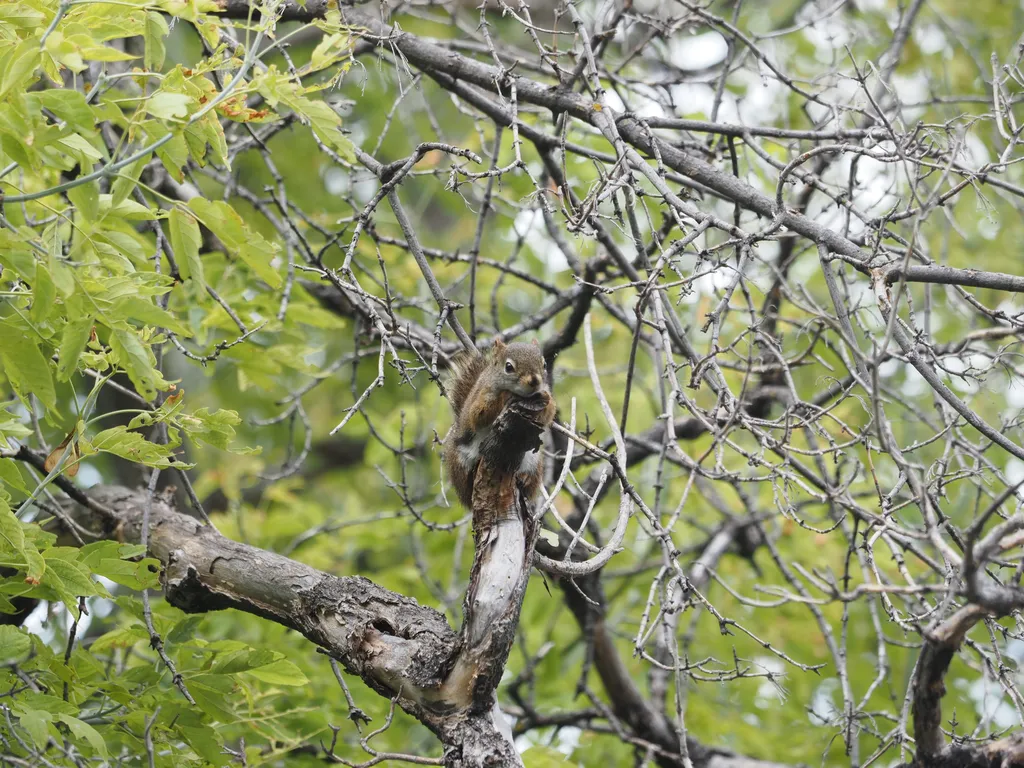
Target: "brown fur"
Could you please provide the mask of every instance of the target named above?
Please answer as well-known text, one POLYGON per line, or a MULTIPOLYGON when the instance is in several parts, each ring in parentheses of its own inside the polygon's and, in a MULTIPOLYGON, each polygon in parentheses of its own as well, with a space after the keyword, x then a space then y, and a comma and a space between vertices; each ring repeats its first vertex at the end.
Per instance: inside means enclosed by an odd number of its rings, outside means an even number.
MULTIPOLYGON (((520 373, 526 376, 542 373, 541 357, 532 350, 524 355, 523 345, 506 345, 498 338, 489 356, 485 356, 474 350, 461 353, 453 359, 449 378, 446 383, 446 392, 457 421, 445 441, 443 456, 450 481, 463 505, 472 510, 473 487, 478 465, 475 461, 472 466, 465 465, 458 447, 471 441, 478 431, 489 428, 514 395, 500 384, 500 368, 488 372, 488 367, 501 364, 506 352, 519 361, 529 361, 520 373)), ((543 477, 543 454, 538 459, 536 471, 527 474, 517 473, 516 478, 529 498, 533 498, 539 490, 543 477)), ((556 405, 550 394, 546 392, 547 402, 537 421, 545 428, 554 420, 556 405)))
POLYGON ((481 374, 488 364, 487 357, 474 350, 461 352, 454 357, 451 366, 451 371, 446 383, 446 390, 451 407, 456 417, 461 413, 470 393, 481 374))

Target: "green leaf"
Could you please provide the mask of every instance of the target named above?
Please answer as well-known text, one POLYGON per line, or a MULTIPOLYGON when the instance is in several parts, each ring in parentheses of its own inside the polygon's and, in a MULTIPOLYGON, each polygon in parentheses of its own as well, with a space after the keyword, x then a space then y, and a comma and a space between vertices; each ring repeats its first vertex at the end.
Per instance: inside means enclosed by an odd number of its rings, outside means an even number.
POLYGON ((137 296, 126 296, 118 299, 110 311, 109 316, 115 319, 133 318, 155 328, 165 328, 181 336, 189 337, 193 335, 190 329, 179 321, 175 316, 157 305, 153 301, 137 296))
POLYGON ((213 231, 230 250, 232 254, 243 260, 255 274, 265 281, 272 288, 279 288, 283 281, 281 275, 270 263, 277 255, 278 248, 248 227, 234 209, 224 201, 210 201, 200 197, 196 197, 189 201, 189 206, 206 226, 213 231))
POLYGON ((54 571, 64 584, 76 597, 97 595, 102 587, 92 580, 91 576, 78 560, 80 552, 77 548, 67 547, 51 547, 43 553, 47 566, 48 571, 54 571))
MULTIPOLYGON (((101 216, 112 214, 116 217, 128 220, 152 220, 157 217, 152 210, 131 199, 125 199, 115 204, 112 195, 100 194, 99 199, 99 205, 101 216)), ((129 189, 125 194, 131 194, 129 189)))
POLYGON ((72 561, 63 558, 54 549, 44 552, 44 559, 46 567, 39 582, 45 588, 53 590, 75 618, 79 619, 78 597, 101 594, 96 583, 72 561))
POLYGON ((147 558, 137 562, 128 560, 108 558, 97 561, 92 569, 95 574, 102 576, 122 586, 135 590, 159 587, 160 561, 154 558, 147 558))
POLYGON ((43 14, 26 6, 24 3, 8 3, 10 4, 0 5, 0 21, 8 23, 14 26, 28 29, 32 29, 37 27, 43 23, 45 18, 43 14))
POLYGON ((232 652, 218 655, 210 670, 211 674, 232 674, 252 670, 259 667, 264 667, 273 662, 278 654, 268 650, 259 650, 251 648, 246 648, 232 652))
MULTIPOLYGON (((184 133, 177 130, 169 141, 156 150, 157 155, 170 175, 179 182, 184 180, 183 168, 189 159, 189 147, 184 133)), ((150 133, 157 139, 163 136, 159 132, 151 129, 150 133)), ((157 125, 155 121, 148 122, 153 125, 157 125)))
POLYGON ((89 648, 94 654, 103 652, 115 648, 125 648, 133 646, 138 643, 149 639, 149 635, 145 627, 141 623, 127 627, 118 628, 106 633, 95 640, 89 648))
POLYGON ((95 114, 88 103, 84 94, 76 90, 65 88, 55 88, 30 94, 43 107, 54 113, 57 117, 65 122, 67 126, 83 134, 87 134, 94 131, 96 121, 95 114))
POLYGON ((62 250, 62 244, 59 237, 54 236, 51 241, 47 256, 47 264, 50 276, 59 292, 66 298, 72 295, 75 289, 74 277, 70 268, 61 260, 62 250))
POLYGON ((189 104, 194 100, 190 96, 180 93, 165 92, 161 91, 154 94, 146 101, 146 110, 155 117, 165 119, 184 118, 188 116, 189 104))
POLYGON ((72 733, 76 738, 88 741, 93 750, 99 755, 103 757, 107 756, 106 744, 103 738, 97 730, 90 725, 79 719, 62 713, 58 718, 67 725, 72 733))
POLYGON ((311 69, 315 71, 320 70, 335 63, 340 57, 348 58, 351 54, 353 43, 353 36, 347 31, 324 35, 321 41, 315 48, 311 56, 310 65, 311 69))
POLYGON ((13 414, 6 410, 10 403, 0 404, 0 447, 11 447, 6 438, 12 438, 21 439, 31 434, 31 430, 25 425, 20 422, 13 414))
POLYGON ((67 192, 69 199, 85 220, 90 222, 98 220, 100 210, 99 199, 99 189, 96 181, 74 187, 67 192))
POLYGON ((233 697, 234 685, 232 679, 210 674, 204 674, 193 677, 186 681, 186 685, 199 707, 208 714, 223 723, 229 723, 237 720, 237 716, 231 708, 230 701, 233 697))
POLYGON ((167 421, 178 424, 178 417, 184 408, 183 390, 180 390, 164 399, 158 409, 143 411, 132 418, 128 425, 128 429, 137 429, 150 426, 156 423, 167 421))
POLYGON ((49 713, 38 710, 29 710, 21 714, 19 721, 21 726, 27 731, 36 747, 42 750, 46 745, 49 739, 49 727, 52 717, 49 713))
POLYGON ((32 74, 41 62, 42 56, 37 39, 33 36, 23 41, 17 46, 0 58, 0 102, 12 90, 17 87, 24 87, 32 74))
POLYGON ((56 409, 56 395, 48 361, 41 352, 37 343, 26 335, 18 328, 9 324, 0 324, 0 334, 3 338, 3 343, 0 347, 0 358, 11 386, 22 400, 27 403, 29 394, 34 394, 47 409, 52 410, 56 409))
POLYGON ((199 251, 202 240, 198 224, 190 212, 186 213, 182 208, 176 206, 170 210, 169 217, 170 240, 182 279, 191 278, 205 290, 205 280, 202 261, 199 255, 199 251))
POLYGON ((348 324, 347 319, 317 306, 310 304, 303 304, 299 302, 292 302, 288 309, 288 317, 299 322, 317 328, 329 330, 337 330, 344 329, 348 324))
POLYGON ((148 163, 151 155, 147 154, 125 169, 119 172, 117 178, 112 184, 110 198, 110 210, 115 211, 119 210, 121 205, 126 201, 136 186, 143 170, 148 163))
POLYGON ((17 627, 6 625, 0 625, 0 662, 9 663, 18 660, 31 649, 31 639, 24 631, 17 627))
POLYGON ((544 746, 533 746, 526 750, 522 754, 523 764, 529 768, 550 768, 576 764, 567 760, 564 754, 555 749, 544 746))
POLYGON ((163 67, 166 51, 163 38, 169 34, 168 25, 160 13, 149 11, 147 15, 144 30, 145 52, 144 64, 147 70, 158 71, 163 67))
POLYGON ((92 166, 89 161, 95 161, 103 158, 103 154, 86 139, 82 136, 76 133, 72 133, 59 139, 57 143, 62 149, 78 159, 84 168, 92 166))
POLYGON ((28 565, 25 577, 25 582, 29 584, 36 585, 40 584, 46 572, 46 562, 40 553, 30 546, 23 551, 28 565))
POLYGON ((99 563, 106 559, 116 559, 142 557, 146 552, 146 547, 141 545, 121 544, 117 542, 108 540, 92 542, 80 548, 81 560, 86 566, 95 571, 99 563))
POLYGON ((0 459, 0 489, 8 488, 12 488, 21 492, 27 495, 30 492, 21 473, 19 463, 12 459, 5 459, 0 459))
POLYGON ((222 747, 223 743, 221 736, 215 728, 208 726, 192 726, 178 725, 177 729, 184 739, 195 752, 207 762, 216 766, 224 765, 229 761, 229 756, 225 754, 222 747))
POLYGON ((23 527, 5 500, 0 497, 0 550, 23 555, 25 548, 25 543, 23 527))
POLYGON ((259 91, 273 108, 281 103, 293 111, 309 124, 320 139, 333 148, 344 158, 350 162, 355 162, 355 155, 352 143, 341 131, 341 119, 331 106, 322 100, 315 100, 305 96, 305 89, 298 83, 293 81, 286 75, 277 71, 272 65, 259 84, 259 91))
POLYGON ((218 448, 227 450, 235 436, 234 427, 242 422, 236 411, 221 409, 211 414, 207 408, 203 408, 190 415, 185 415, 180 418, 178 423, 185 432, 191 439, 201 441, 218 448))
POLYGON ((286 659, 281 659, 265 666, 250 670, 247 674, 265 682, 277 685, 290 686, 300 686, 307 685, 309 681, 301 670, 292 662, 286 659))
POLYGON ((34 324, 44 324, 55 308, 56 290, 53 282, 47 270, 43 264, 37 263, 36 268, 35 281, 32 286, 33 296, 30 318, 34 324))

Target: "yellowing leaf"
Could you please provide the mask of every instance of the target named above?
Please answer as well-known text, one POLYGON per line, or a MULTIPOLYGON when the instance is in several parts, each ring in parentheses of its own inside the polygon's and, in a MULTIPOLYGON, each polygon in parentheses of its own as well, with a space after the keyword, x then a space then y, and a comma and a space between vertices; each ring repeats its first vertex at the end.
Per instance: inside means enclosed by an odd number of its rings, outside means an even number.
POLYGON ((185 118, 188 114, 188 106, 192 102, 192 98, 186 94, 166 92, 157 92, 146 101, 146 110, 154 116, 162 119, 185 118))

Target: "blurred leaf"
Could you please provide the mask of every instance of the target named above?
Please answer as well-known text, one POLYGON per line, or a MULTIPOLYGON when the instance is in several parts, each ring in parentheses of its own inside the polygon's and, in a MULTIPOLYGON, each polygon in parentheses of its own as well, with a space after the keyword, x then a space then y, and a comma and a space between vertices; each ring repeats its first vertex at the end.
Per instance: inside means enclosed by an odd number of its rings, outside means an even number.
POLYGON ((52 410, 56 408, 56 395, 48 361, 41 352, 38 343, 12 324, 0 322, 0 333, 3 337, 3 343, 0 347, 0 358, 9 382, 23 402, 28 403, 28 394, 34 394, 47 409, 52 410))
POLYGON ((279 288, 283 281, 278 271, 270 263, 277 255, 278 247, 250 229, 230 205, 222 201, 211 201, 197 197, 189 201, 189 206, 203 223, 230 249, 232 254, 243 260, 249 268, 272 288, 279 288))
POLYGON ((181 275, 183 279, 192 278, 200 286, 205 288, 205 281, 202 262, 199 253, 202 242, 201 234, 197 222, 191 214, 176 206, 169 212, 169 220, 170 240, 181 275))
POLYGON ((21 628, 8 625, 0 625, 0 662, 8 663, 20 660, 29 650, 31 646, 31 641, 28 635, 21 628))

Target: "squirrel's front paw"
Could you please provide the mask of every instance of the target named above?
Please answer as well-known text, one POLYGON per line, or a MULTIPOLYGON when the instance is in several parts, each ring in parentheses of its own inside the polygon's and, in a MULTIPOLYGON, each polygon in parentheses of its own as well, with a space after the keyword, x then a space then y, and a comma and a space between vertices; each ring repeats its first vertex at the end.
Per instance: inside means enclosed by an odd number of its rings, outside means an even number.
POLYGON ((528 397, 516 397, 514 400, 515 405, 523 411, 532 412, 537 412, 545 410, 551 401, 551 396, 549 392, 544 391, 540 391, 528 397))

